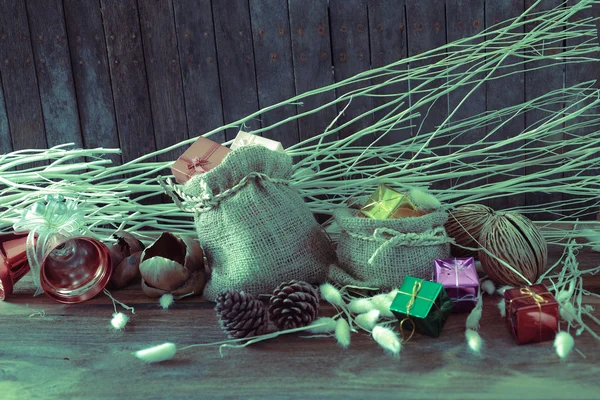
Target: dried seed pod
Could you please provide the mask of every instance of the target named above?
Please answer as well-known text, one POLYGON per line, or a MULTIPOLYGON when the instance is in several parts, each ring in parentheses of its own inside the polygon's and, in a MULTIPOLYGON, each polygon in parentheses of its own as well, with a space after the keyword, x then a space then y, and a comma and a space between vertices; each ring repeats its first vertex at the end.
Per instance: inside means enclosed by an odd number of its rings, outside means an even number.
POLYGON ((142 251, 138 251, 123 259, 119 265, 114 270, 110 282, 110 287, 116 289, 125 288, 133 282, 140 276, 139 265, 142 251))
POLYGON ((203 253, 198 243, 189 237, 177 237, 171 233, 165 232, 152 244, 146 248, 142 254, 139 268, 142 276, 142 288, 149 297, 157 298, 167 293, 177 296, 202 293, 206 280, 206 276, 203 259, 203 253))
MULTIPOLYGON (((505 212, 497 212, 488 220, 481 230, 480 239, 481 245, 496 257, 502 260, 518 271, 533 284, 545 269, 547 260, 547 244, 539 229, 527 218, 517 213, 505 212)), ((523 286, 527 283, 504 265, 481 249, 479 255, 482 266, 491 279, 499 284, 515 286, 523 286)))
MULTIPOLYGON (((489 207, 479 204, 468 204, 459 206, 451 212, 447 222, 445 228, 449 236, 455 240, 456 244, 467 247, 474 248, 479 248, 478 242, 482 228, 494 213, 494 210, 489 207)), ((456 257, 477 257, 477 251, 472 251, 453 245, 451 247, 451 254, 456 257)))
POLYGON ((142 250, 144 249, 143 243, 130 233, 125 231, 116 231, 113 235, 118 241, 109 246, 110 255, 113 262, 114 268, 109 285, 110 288, 118 289, 126 287, 139 276, 139 262, 142 250))

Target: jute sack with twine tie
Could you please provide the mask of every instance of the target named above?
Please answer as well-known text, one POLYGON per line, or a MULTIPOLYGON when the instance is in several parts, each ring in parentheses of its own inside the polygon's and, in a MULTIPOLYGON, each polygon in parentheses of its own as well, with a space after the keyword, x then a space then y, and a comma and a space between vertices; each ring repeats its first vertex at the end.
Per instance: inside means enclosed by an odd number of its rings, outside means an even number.
POLYGON ((417 217, 387 219, 383 220, 359 217, 355 216, 359 210, 341 208, 334 211, 334 218, 341 231, 337 249, 339 266, 331 266, 329 280, 342 285, 351 285, 384 289, 399 288, 404 279, 408 275, 424 279, 431 279, 435 258, 449 258, 451 239, 447 236, 444 225, 448 217, 447 213, 439 210, 417 217))
POLYGON ((180 189, 174 189, 184 200, 180 207, 194 212, 197 234, 211 271, 211 277, 204 291, 204 296, 213 302, 221 292, 230 289, 241 291, 254 295, 269 294, 283 282, 295 279, 314 284, 322 283, 327 279, 329 265, 335 262, 336 256, 328 237, 317 222, 298 191, 290 182, 293 170, 292 158, 284 153, 272 151, 260 146, 247 146, 231 151, 219 165, 205 173, 195 175, 180 189))

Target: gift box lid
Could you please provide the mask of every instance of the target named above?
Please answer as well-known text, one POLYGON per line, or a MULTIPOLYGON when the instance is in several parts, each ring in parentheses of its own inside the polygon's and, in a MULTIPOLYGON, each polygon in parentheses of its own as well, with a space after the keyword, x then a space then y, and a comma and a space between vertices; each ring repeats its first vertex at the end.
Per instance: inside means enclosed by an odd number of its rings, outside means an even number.
POLYGON ((537 284, 527 287, 508 289, 504 291, 504 295, 507 319, 515 312, 519 310, 535 308, 537 309, 548 306, 557 306, 558 304, 551 292, 550 293, 544 284, 537 284))
POLYGON ((361 209, 361 213, 369 217, 377 219, 386 219, 398 212, 397 217, 405 217, 418 216, 423 215, 419 212, 406 193, 401 193, 384 184, 380 184, 377 189, 369 198, 366 203, 361 209))
POLYGON ((457 258, 435 259, 434 268, 434 281, 440 283, 446 288, 452 287, 473 288, 479 288, 479 279, 475 265, 475 261, 473 257, 469 257, 467 258, 457 258))
POLYGON ((282 144, 280 142, 240 130, 232 143, 230 147, 231 150, 234 150, 244 146, 257 145, 265 147, 273 151, 282 152, 284 151, 282 144))
POLYGON ((443 286, 439 283, 425 280, 410 276, 406 276, 399 290, 389 309, 395 314, 408 315, 418 318, 426 318, 429 314, 432 308, 438 307, 435 303, 443 290, 443 286), (409 309, 407 314, 407 306, 409 309))

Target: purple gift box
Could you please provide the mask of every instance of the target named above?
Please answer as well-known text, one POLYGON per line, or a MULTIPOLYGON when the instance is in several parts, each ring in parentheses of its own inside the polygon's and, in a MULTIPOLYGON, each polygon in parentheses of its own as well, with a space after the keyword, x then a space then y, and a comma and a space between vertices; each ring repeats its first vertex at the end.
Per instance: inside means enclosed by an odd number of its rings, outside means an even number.
POLYGON ((478 302, 479 288, 479 281, 473 256, 468 258, 459 258, 435 259, 434 277, 434 281, 440 283, 445 289, 448 295, 454 303, 453 312, 468 312, 472 310, 478 302))

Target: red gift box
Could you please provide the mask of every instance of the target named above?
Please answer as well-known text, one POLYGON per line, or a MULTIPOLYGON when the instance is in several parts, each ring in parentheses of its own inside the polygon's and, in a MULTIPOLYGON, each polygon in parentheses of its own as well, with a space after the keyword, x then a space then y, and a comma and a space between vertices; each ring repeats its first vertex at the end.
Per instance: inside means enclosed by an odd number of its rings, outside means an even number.
POLYGON ((189 180, 195 173, 203 173, 213 168, 221 162, 230 151, 230 149, 206 138, 201 136, 185 151, 171 167, 171 170, 177 182, 183 184, 189 180))
POLYGON ((544 285, 540 284, 527 287, 509 289, 504 292, 506 317, 508 327, 518 344, 523 344, 553 340, 558 330, 559 313, 557 301, 544 285))

